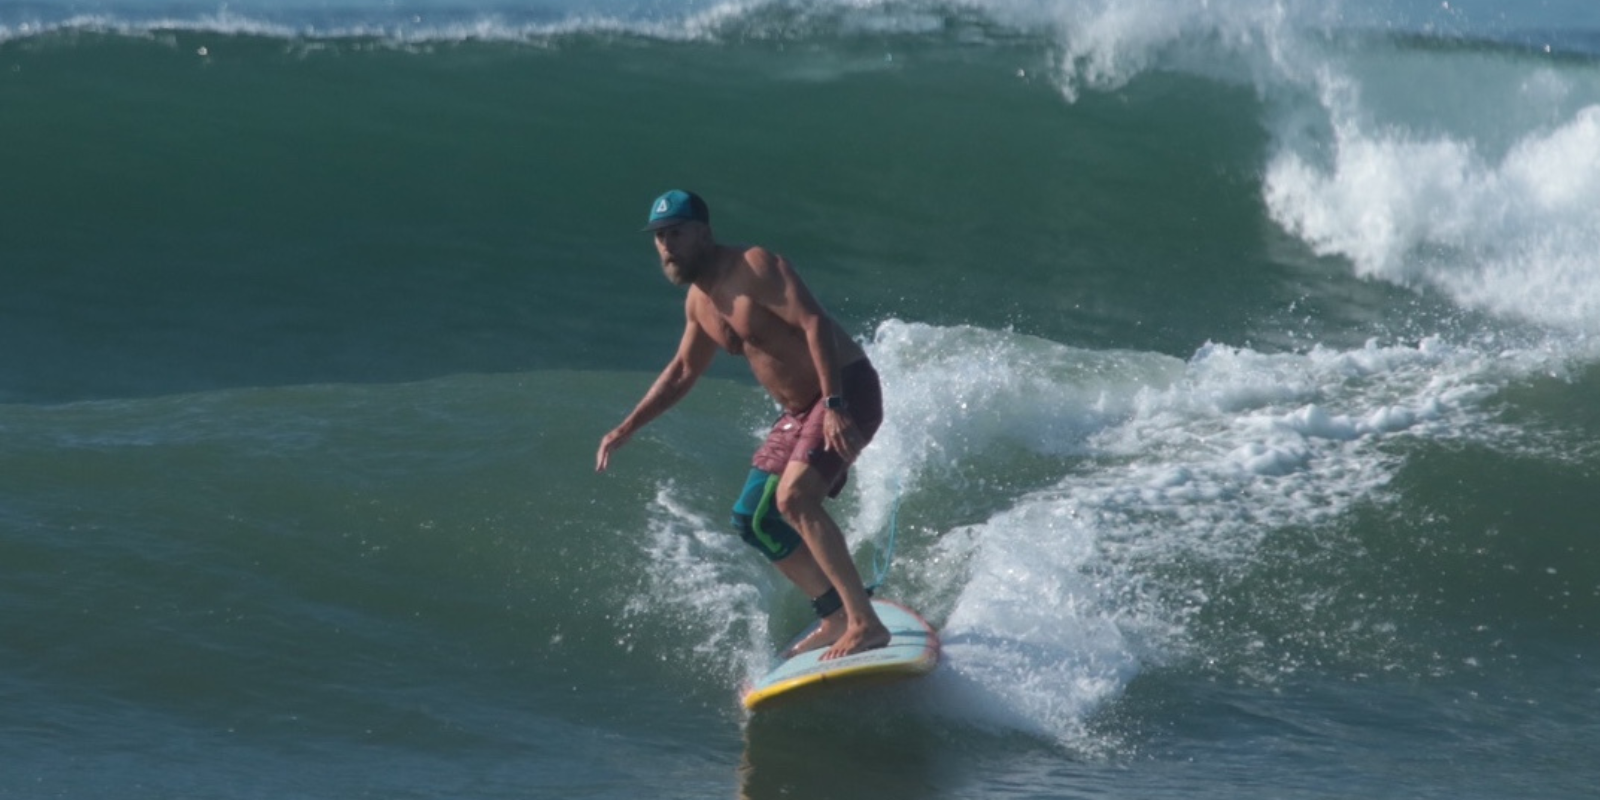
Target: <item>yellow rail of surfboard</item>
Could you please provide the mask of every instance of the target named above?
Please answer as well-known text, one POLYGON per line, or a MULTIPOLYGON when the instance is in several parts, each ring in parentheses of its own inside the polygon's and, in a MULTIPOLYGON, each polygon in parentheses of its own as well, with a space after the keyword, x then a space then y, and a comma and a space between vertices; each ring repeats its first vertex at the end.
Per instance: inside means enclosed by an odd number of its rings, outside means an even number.
POLYGON ((873 677, 885 677, 898 676, 911 677, 928 673, 934 669, 938 662, 939 650, 936 644, 915 661, 871 662, 844 666, 838 669, 798 676, 745 694, 741 702, 747 710, 752 710, 766 700, 816 684, 828 682, 841 683, 854 682, 873 677))

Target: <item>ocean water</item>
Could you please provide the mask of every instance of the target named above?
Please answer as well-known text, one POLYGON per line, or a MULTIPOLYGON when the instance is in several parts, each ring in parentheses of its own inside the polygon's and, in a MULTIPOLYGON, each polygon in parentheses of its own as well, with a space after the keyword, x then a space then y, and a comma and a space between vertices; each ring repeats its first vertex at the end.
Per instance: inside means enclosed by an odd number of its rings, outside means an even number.
POLYGON ((42 2, 0 5, 0 797, 31 798, 1340 798, 1593 798, 1600 776, 1600 7, 1593 3, 1058 0, 703 2, 42 2), (778 249, 872 356, 885 380, 887 421, 835 508, 864 570, 895 540, 886 593, 920 608, 944 635, 945 662, 927 679, 748 718, 735 691, 806 618, 808 605, 727 529, 726 515, 772 407, 739 361, 723 355, 691 396, 593 474, 597 440, 630 409, 674 350, 683 312, 640 228, 651 197, 676 185, 706 196, 720 237, 778 249))

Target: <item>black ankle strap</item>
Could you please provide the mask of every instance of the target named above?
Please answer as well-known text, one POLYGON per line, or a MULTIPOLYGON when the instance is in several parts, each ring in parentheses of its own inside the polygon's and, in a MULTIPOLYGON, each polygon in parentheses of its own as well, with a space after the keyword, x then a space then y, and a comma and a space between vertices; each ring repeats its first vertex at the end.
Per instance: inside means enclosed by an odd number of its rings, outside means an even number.
MULTIPOLYGON (((836 588, 830 586, 826 592, 812 600, 812 606, 819 619, 828 617, 835 613, 843 607, 843 601, 836 588)), ((877 585, 866 587, 866 592, 869 597, 874 596, 877 585)))
POLYGON ((812 600, 813 609, 819 619, 831 616, 843 607, 843 602, 836 588, 830 587, 825 593, 812 600))

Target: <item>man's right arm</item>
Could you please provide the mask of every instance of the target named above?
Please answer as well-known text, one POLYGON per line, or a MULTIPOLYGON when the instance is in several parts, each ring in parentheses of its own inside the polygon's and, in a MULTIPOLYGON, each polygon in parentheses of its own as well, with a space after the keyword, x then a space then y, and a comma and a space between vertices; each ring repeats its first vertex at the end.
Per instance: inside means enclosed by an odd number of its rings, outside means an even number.
POLYGON ((627 442, 633 434, 669 409, 686 395, 700 376, 707 370, 716 353, 716 344, 696 322, 686 303, 686 325, 677 353, 661 373, 640 402, 622 423, 603 437, 596 458, 596 472, 607 470, 611 453, 627 442))

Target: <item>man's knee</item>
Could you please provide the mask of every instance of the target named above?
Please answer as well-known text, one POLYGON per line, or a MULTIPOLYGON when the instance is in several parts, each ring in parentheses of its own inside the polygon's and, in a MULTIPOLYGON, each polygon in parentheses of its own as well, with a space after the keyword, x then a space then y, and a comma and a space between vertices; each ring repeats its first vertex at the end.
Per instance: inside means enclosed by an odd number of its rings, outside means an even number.
POLYGON ((786 520, 793 520, 797 523, 814 513, 818 504, 814 498, 796 486, 790 486, 788 482, 778 488, 778 514, 782 514, 786 520))
POLYGON ((812 469, 791 468, 785 475, 777 488, 776 501, 779 511, 785 518, 797 522, 803 531, 805 527, 800 521, 812 516, 821 511, 823 496, 823 486, 820 476, 812 469))

